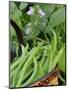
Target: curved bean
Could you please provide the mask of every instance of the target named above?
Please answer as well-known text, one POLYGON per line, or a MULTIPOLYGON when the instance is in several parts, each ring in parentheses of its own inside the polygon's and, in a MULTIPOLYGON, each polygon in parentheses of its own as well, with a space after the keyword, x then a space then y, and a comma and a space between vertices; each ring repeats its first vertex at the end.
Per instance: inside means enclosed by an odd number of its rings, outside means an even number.
POLYGON ((22 59, 26 54, 28 51, 28 43, 25 48, 23 47, 25 46, 21 45, 22 49, 22 55, 19 57, 21 58, 18 58, 12 65, 11 63, 10 69, 11 71, 18 66, 18 65, 22 60, 22 59))
POLYGON ((33 68, 30 70, 29 71, 25 76, 23 80, 23 81, 33 72, 33 68))
POLYGON ((52 63, 52 68, 50 69, 54 69, 59 60, 62 55, 64 51, 65 47, 64 47, 60 49, 57 55, 54 60, 53 65, 52 63))
POLYGON ((21 61, 21 58, 24 56, 20 56, 20 58, 14 62, 14 63, 10 65, 10 71, 11 71, 18 66, 18 65, 21 61))
POLYGON ((36 76, 37 72, 37 62, 35 57, 34 59, 34 71, 29 79, 22 85, 23 87, 29 84, 33 81, 35 76, 36 76))
POLYGON ((13 78, 13 82, 14 84, 13 85, 17 83, 15 82, 18 74, 21 68, 21 66, 22 68, 29 55, 29 52, 26 57, 25 55, 22 59, 22 60, 18 66, 15 73, 13 78))
POLYGON ((31 54, 24 66, 21 73, 20 77, 16 85, 16 87, 19 87, 21 85, 23 78, 25 74, 26 68, 27 70, 28 63, 31 63, 32 60, 35 55, 39 52, 40 48, 43 44, 44 43, 40 43, 37 47, 33 47, 35 48, 33 49, 31 54))

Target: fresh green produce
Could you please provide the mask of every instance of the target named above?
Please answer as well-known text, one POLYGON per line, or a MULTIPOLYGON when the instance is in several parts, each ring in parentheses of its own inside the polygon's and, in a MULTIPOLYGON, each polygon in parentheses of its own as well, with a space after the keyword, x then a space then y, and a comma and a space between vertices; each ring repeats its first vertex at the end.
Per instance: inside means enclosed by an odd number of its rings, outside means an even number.
POLYGON ((15 58, 10 63, 10 86, 11 88, 16 87, 26 87, 33 83, 45 75, 46 75, 51 72, 56 68, 58 68, 59 72, 59 78, 62 83, 57 84, 60 85, 64 85, 65 83, 66 77, 65 66, 66 68, 65 61, 65 46, 66 42, 65 37, 66 34, 65 29, 65 6, 63 5, 44 4, 40 4, 31 3, 33 4, 18 2, 10 2, 10 19, 11 19, 17 24, 20 29, 21 33, 23 33, 24 45, 23 45, 20 43, 19 43, 16 32, 15 33, 15 29, 10 23, 10 34, 11 50, 13 50, 16 54, 15 58), (19 47, 21 47, 22 52, 20 56, 19 54, 19 47), (29 7, 29 9, 26 8, 29 7), (62 74, 63 72, 63 76, 62 74))

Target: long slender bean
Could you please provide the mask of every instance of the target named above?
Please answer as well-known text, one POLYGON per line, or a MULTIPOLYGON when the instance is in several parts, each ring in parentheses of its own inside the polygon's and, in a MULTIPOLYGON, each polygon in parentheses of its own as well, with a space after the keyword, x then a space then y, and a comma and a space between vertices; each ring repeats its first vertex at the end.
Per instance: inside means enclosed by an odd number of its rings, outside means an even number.
POLYGON ((10 72, 10 78, 11 80, 14 75, 17 69, 16 67, 16 69, 10 72))
POLYGON ((54 58, 53 55, 53 51, 50 51, 48 56, 49 66, 48 64, 49 68, 48 72, 52 71, 51 70, 51 69, 53 62, 54 58))
POLYGON ((10 70, 12 70, 18 66, 18 65, 21 61, 24 56, 28 50, 28 43, 25 48, 23 47, 25 46, 21 45, 22 49, 22 55, 19 57, 21 58, 18 58, 12 65, 11 63, 10 70))
POLYGON ((53 69, 51 68, 53 63, 53 62, 55 55, 55 54, 57 47, 57 37, 55 32, 53 31, 52 31, 54 36, 53 37, 52 42, 51 40, 50 48, 48 49, 50 49, 48 57, 49 63, 49 68, 48 72, 49 72, 53 69))
POLYGON ((16 87, 19 87, 21 85, 23 78, 25 74, 26 68, 27 70, 28 63, 32 61, 33 57, 39 52, 40 48, 43 44, 44 43, 40 43, 37 47, 34 48, 29 58, 25 64, 23 68, 19 79, 16 85, 16 87))
POLYGON ((38 68, 36 76, 34 80, 35 82, 37 80, 44 75, 43 69, 39 61, 38 63, 38 68))
POLYGON ((23 81, 33 72, 33 68, 29 70, 29 73, 28 71, 24 78, 23 81))
POLYGON ((63 46, 63 48, 61 48, 54 60, 52 67, 53 70, 61 57, 64 51, 65 46, 64 48, 63 46))
POLYGON ((34 71, 30 78, 22 85, 23 87, 27 85, 33 81, 35 76, 36 76, 37 72, 37 62, 35 57, 34 59, 34 71))
POLYGON ((11 71, 18 66, 18 65, 21 61, 21 58, 24 56, 19 56, 21 57, 17 60, 12 64, 11 63, 10 70, 11 71))
POLYGON ((44 61, 43 69, 45 73, 45 75, 48 71, 48 66, 49 62, 47 58, 45 62, 44 61))
POLYGON ((45 47, 44 50, 42 57, 40 61, 41 66, 41 68, 46 60, 47 52, 47 47, 45 47))
POLYGON ((17 76, 17 75, 21 68, 23 66, 29 55, 29 52, 26 57, 25 55, 22 59, 22 60, 18 66, 13 78, 13 83, 17 84, 16 83, 16 81, 15 83, 17 76))

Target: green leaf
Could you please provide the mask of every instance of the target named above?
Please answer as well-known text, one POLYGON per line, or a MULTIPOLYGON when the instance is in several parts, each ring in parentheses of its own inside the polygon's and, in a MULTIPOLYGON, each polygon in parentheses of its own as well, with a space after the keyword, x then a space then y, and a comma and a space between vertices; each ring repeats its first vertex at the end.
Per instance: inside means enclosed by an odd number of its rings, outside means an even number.
POLYGON ((11 49, 14 51, 18 45, 18 41, 16 33, 13 27, 12 26, 11 24, 10 26, 10 37, 11 49))
POLYGON ((53 12, 55 8, 55 5, 50 4, 52 5, 48 4, 44 5, 46 4, 40 4, 40 6, 42 9, 46 14, 45 18, 46 16, 48 19, 53 12))
POLYGON ((26 3, 20 3, 19 9, 22 10, 27 7, 28 4, 26 3))
POLYGON ((18 9, 13 15, 12 14, 10 18, 14 21, 15 21, 15 22, 20 28, 21 30, 22 26, 21 19, 22 14, 18 9))
POLYGON ((14 2, 10 2, 10 15, 14 14, 17 10, 16 4, 14 2))
POLYGON ((11 2, 10 5, 10 19, 14 20, 17 25, 21 28, 22 28, 21 18, 22 14, 23 13, 19 10, 18 9, 15 3, 13 2, 11 2))
POLYGON ((59 9, 52 14, 49 21, 47 28, 49 27, 53 28, 58 25, 64 22, 65 18, 65 8, 60 8, 62 9, 59 9))
POLYGON ((16 41, 17 43, 17 36, 15 31, 13 27, 12 26, 11 24, 10 26, 10 37, 11 41, 16 41))

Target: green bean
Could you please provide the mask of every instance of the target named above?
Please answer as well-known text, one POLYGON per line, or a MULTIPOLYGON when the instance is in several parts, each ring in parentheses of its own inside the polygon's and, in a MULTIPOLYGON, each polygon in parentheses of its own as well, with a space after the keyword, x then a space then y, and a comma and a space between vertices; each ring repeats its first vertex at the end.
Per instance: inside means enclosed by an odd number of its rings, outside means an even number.
MULTIPOLYGON (((36 60, 40 59, 40 58, 42 54, 41 55, 42 51, 40 51, 36 57, 36 60)), ((29 67, 31 69, 30 65, 32 64, 30 62, 27 68, 28 68, 26 71, 26 72, 29 71, 29 67)), ((32 60, 31 62, 33 63, 32 60)))
POLYGON ((17 68, 16 69, 15 73, 13 77, 13 83, 12 81, 13 85, 15 85, 17 81, 18 73, 21 68, 25 62, 29 55, 29 52, 26 57, 25 54, 27 51, 28 47, 26 45, 25 51, 22 58, 20 59, 22 59, 19 64, 17 68))
POLYGON ((57 48, 57 37, 55 31, 54 30, 52 31, 54 36, 51 42, 53 52, 55 53, 57 48))
POLYGON ((34 82, 40 78, 44 75, 43 69, 39 61, 38 63, 38 68, 36 76, 34 80, 34 82))
POLYGON ((36 38, 37 40, 42 41, 47 44, 48 44, 48 42, 40 38, 36 38))
POLYGON ((29 52, 26 57, 25 55, 22 59, 22 60, 18 66, 13 78, 13 83, 17 83, 14 81, 16 81, 17 75, 21 68, 23 66, 29 55, 29 52))
POLYGON ((23 80, 23 81, 33 72, 33 68, 29 70, 26 74, 23 80))
MULTIPOLYGON (((28 70, 27 69, 24 77, 24 78, 22 82, 23 84, 23 82, 31 73, 32 70, 33 72, 33 66, 32 65, 28 67, 27 66, 28 70)), ((18 72, 15 82, 16 80, 16 84, 18 80, 22 71, 23 66, 19 72, 18 72)))
MULTIPOLYGON (((41 49, 38 53, 38 56, 37 54, 36 58, 38 61, 42 55, 42 51, 41 49)), ((30 60, 32 61, 28 63, 28 69, 30 65, 33 64, 33 60, 30 60)))
POLYGON ((43 55, 40 61, 41 66, 41 68, 46 60, 47 52, 47 47, 45 47, 44 50, 43 55))
POLYGON ((12 65, 11 63, 10 70, 12 70, 18 66, 18 65, 22 60, 22 59, 27 51, 28 49, 28 45, 26 45, 25 49, 24 46, 21 45, 22 49, 22 54, 18 60, 16 60, 12 65))
POLYGON ((46 61, 45 61, 43 66, 43 70, 45 73, 45 75, 48 71, 48 66, 49 62, 47 58, 46 61))
POLYGON ((39 78, 45 74, 43 67, 44 64, 46 60, 47 52, 48 47, 47 45, 44 49, 43 55, 39 63, 39 67, 40 71, 39 70, 38 78, 39 78))
POLYGON ((14 69, 14 70, 10 72, 10 78, 12 84, 13 82, 13 78, 17 70, 17 68, 14 69))
POLYGON ((21 60, 20 65, 19 63, 18 67, 11 71, 10 78, 12 79, 13 76, 13 82, 17 80, 18 73, 21 68, 25 62, 29 55, 29 53, 25 58, 24 60, 24 57, 22 58, 23 60, 21 60), (16 78, 16 79, 15 80, 15 78, 16 78))
POLYGON ((11 80, 14 75, 17 69, 16 67, 16 69, 10 72, 10 79, 11 77, 11 80))
MULTIPOLYGON (((41 55, 42 55, 40 51, 36 57, 36 60, 40 59, 41 55)), ((39 64, 40 68, 39 66, 38 68, 42 69, 40 63, 39 64)), ((39 61, 38 60, 38 62, 39 62, 39 61)), ((30 63, 29 64, 30 66, 30 63)), ((36 78, 36 77, 35 76, 35 78, 36 78)))
POLYGON ((34 59, 34 71, 31 76, 22 86, 25 86, 29 84, 33 81, 35 76, 36 76, 37 70, 37 62, 35 57, 34 59))
POLYGON ((59 60, 62 55, 64 51, 64 48, 66 47, 64 47, 60 49, 57 55, 54 60, 52 67, 52 69, 54 69, 59 60))
POLYGON ((16 71, 12 79, 12 83, 14 86, 14 88, 18 79, 18 77, 20 73, 20 70, 17 74, 17 71, 16 71))
POLYGON ((50 49, 48 56, 49 64, 49 68, 48 72, 49 72, 53 69, 51 69, 55 55, 57 53, 55 53, 57 49, 57 37, 55 32, 53 31, 52 31, 54 36, 53 37, 53 38, 51 42, 49 50, 50 49))
POLYGON ((17 60, 12 64, 11 63, 10 69, 11 71, 18 66, 18 65, 21 61, 21 58, 24 56, 19 56, 21 57, 17 60))
POLYGON ((53 51, 52 51, 48 53, 50 54, 48 56, 49 64, 49 68, 48 72, 49 72, 53 69, 51 69, 53 62, 54 58, 53 55, 53 51))
MULTIPOLYGON (((33 61, 32 59, 32 61, 28 63, 28 66, 26 71, 25 72, 26 75, 28 71, 32 68, 34 67, 32 67, 33 61), (30 65, 31 65, 31 66, 30 67, 30 65)), ((41 56, 42 50, 41 50, 36 57, 37 61, 41 56)), ((24 79, 24 77, 22 81, 23 83, 24 79)), ((32 53, 32 50, 31 51, 32 53)))
MULTIPOLYGON (((29 61, 32 60, 29 56, 30 59, 28 59, 27 61, 24 65, 22 69, 22 71, 19 79, 17 83, 16 88, 18 86, 19 87, 23 80, 23 78, 25 74, 25 72, 29 62, 28 61, 29 60, 29 61)), ((30 61, 30 63, 31 63, 31 62, 30 61)))
POLYGON ((16 68, 15 70, 12 71, 13 77, 11 78, 12 79, 12 84, 15 87, 16 84, 19 77, 20 76, 21 70, 16 74, 16 72, 18 68, 16 68), (15 76, 16 75, 16 79, 14 80, 15 76), (13 74, 13 72, 15 73, 13 74), (15 71, 15 72, 14 71, 15 71))
POLYGON ((29 62, 30 64, 32 60, 35 55, 39 52, 40 48, 43 44, 44 43, 40 43, 38 46, 33 49, 31 54, 24 66, 21 73, 20 77, 16 85, 16 87, 19 87, 21 85, 23 78, 25 74, 25 72, 26 70, 29 62))

